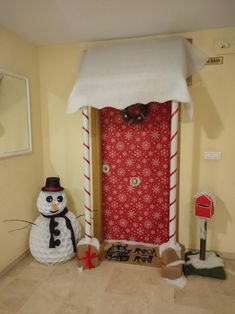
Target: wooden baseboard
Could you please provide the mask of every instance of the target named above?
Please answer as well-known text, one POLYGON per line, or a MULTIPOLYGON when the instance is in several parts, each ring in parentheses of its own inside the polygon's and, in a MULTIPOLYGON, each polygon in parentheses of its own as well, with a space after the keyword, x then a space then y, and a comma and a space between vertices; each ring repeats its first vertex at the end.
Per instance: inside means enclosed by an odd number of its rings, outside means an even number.
MULTIPOLYGON (((213 251, 217 253, 224 259, 228 259, 235 260, 235 253, 231 252, 223 252, 216 250, 207 250, 209 251, 213 251)), ((186 251, 190 251, 190 250, 194 251, 195 250, 199 251, 199 249, 196 249, 186 248, 186 251)))
POLYGON ((235 253, 227 252, 221 252, 217 251, 215 252, 219 252, 218 253, 222 258, 227 259, 235 260, 235 253))
POLYGON ((29 249, 28 249, 17 258, 4 268, 0 271, 0 278, 10 271, 13 268, 23 259, 27 256, 29 255, 29 249))

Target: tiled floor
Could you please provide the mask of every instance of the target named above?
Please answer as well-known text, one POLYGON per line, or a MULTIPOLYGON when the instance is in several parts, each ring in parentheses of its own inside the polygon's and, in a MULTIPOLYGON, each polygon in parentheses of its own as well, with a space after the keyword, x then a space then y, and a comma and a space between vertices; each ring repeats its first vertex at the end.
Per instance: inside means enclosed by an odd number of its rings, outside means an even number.
POLYGON ((0 314, 9 314, 33 314, 39 313, 52 314, 70 314, 74 313, 81 314, 123 314, 146 314, 174 314, 235 314, 235 261, 226 261, 226 268, 228 276, 227 280, 221 281, 213 279, 189 276, 185 289, 174 288, 160 277, 160 269, 141 266, 127 265, 118 263, 104 262, 96 269, 79 273, 75 260, 60 265, 45 265, 37 263, 30 255, 23 260, 10 272, 0 279, 0 314))

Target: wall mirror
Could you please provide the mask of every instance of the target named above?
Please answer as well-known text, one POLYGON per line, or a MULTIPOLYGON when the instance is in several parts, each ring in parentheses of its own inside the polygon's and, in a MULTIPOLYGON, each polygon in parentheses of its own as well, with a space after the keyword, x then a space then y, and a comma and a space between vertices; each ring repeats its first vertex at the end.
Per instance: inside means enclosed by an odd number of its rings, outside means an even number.
POLYGON ((4 157, 30 153, 32 150, 30 116, 29 85, 28 78, 0 69, 0 157, 4 157))

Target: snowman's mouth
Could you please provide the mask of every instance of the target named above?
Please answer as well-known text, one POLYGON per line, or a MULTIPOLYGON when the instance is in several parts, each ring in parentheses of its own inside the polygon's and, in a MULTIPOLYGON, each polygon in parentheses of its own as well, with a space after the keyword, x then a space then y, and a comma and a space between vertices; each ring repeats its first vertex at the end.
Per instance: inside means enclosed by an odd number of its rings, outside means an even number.
POLYGON ((58 210, 52 210, 49 212, 54 213, 58 212, 58 210))

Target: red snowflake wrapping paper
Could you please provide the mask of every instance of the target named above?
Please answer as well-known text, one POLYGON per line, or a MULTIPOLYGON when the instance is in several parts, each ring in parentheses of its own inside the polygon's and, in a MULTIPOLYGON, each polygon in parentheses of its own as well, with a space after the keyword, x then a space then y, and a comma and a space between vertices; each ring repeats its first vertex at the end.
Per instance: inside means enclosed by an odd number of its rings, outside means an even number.
MULTIPOLYGON (((138 124, 129 124, 125 121, 119 110, 112 108, 105 108, 101 110, 102 139, 103 171, 102 181, 103 189, 103 210, 104 238, 108 240, 123 240, 141 242, 155 244, 160 244, 168 241, 169 215, 169 169, 170 147, 171 101, 163 104, 155 103, 148 104, 148 113, 144 121, 138 124), (137 186, 132 186, 129 181, 134 177, 140 178, 140 184, 137 186)), ((134 111, 135 107, 133 104, 132 108, 134 111)))

